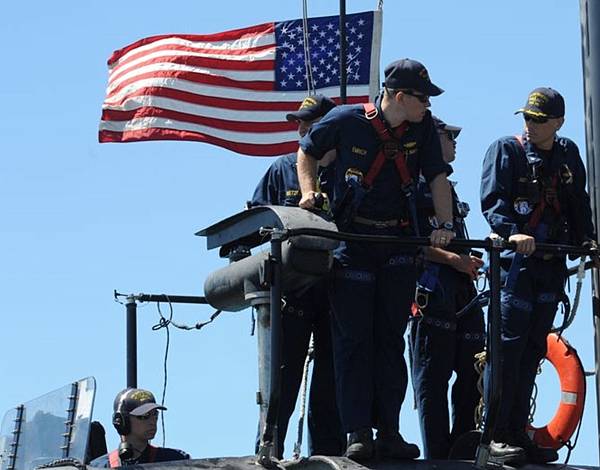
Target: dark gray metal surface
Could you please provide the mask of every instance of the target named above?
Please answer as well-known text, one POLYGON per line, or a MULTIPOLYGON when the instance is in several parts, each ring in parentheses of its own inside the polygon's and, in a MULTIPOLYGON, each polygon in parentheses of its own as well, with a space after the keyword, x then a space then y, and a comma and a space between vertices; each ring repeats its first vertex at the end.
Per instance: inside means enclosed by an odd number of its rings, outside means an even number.
MULTIPOLYGON (((247 288, 249 284, 253 287, 260 285, 261 269, 269 257, 270 252, 261 252, 230 264, 210 274, 206 279, 204 285, 204 294, 209 304, 217 309, 234 312, 242 310, 250 306, 250 300, 245 295, 254 291, 247 288)), ((284 242, 282 249, 283 260, 282 281, 282 292, 286 294, 304 289, 328 273, 332 264, 332 254, 328 251, 306 250, 297 248, 288 242, 284 242)), ((266 290, 269 286, 263 286, 266 290)))
MULTIPOLYGON (((423 460, 407 461, 396 460, 374 461, 367 464, 361 465, 343 457, 333 457, 316 456, 296 461, 281 461, 277 468, 281 470, 364 470, 368 469, 379 470, 473 470, 473 463, 466 461, 427 461, 423 460)), ((177 469, 186 470, 192 469, 229 470, 255 470, 263 468, 255 464, 255 456, 196 459, 192 460, 130 466, 129 469, 151 469, 156 470, 163 469, 173 470, 177 469)), ((525 470, 596 470, 600 467, 569 465, 565 466, 558 464, 550 465, 527 465, 518 468, 525 470)), ((71 470, 76 467, 66 466, 60 468, 71 470)), ((92 470, 95 468, 87 466, 87 470, 92 470)), ((510 470, 512 467, 503 467, 510 470)))
MULTIPOLYGON (((336 225, 332 222, 325 219, 316 213, 295 207, 275 206, 262 206, 249 209, 222 220, 208 227, 197 232, 196 235, 207 237, 207 248, 210 249, 241 243, 253 248, 269 241, 269 237, 261 236, 258 232, 261 227, 266 227, 282 229, 313 228, 337 231, 336 225)), ((300 236, 293 239, 291 243, 301 248, 331 250, 338 246, 338 241, 316 237, 306 236, 300 236)))
MULTIPOLYGON (((600 183, 600 164, 597 160, 600 156, 600 2, 596 0, 580 0, 582 43, 582 55, 584 86, 585 119, 588 184, 588 190, 590 194, 594 222, 597 232, 600 227, 600 192, 596 185, 600 183)), ((600 281, 598 270, 592 270, 592 300, 595 340, 595 370, 599 371, 600 363, 600 281)), ((596 437, 598 448, 600 453, 600 376, 596 372, 596 401, 598 432, 596 437)))

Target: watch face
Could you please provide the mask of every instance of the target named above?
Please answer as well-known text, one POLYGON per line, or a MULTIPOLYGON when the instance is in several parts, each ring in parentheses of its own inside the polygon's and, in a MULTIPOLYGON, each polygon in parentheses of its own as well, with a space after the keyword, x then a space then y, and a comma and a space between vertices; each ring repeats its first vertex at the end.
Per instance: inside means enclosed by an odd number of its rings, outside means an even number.
POLYGON ((443 223, 442 227, 447 230, 453 230, 454 228, 454 224, 451 222, 448 221, 443 223))

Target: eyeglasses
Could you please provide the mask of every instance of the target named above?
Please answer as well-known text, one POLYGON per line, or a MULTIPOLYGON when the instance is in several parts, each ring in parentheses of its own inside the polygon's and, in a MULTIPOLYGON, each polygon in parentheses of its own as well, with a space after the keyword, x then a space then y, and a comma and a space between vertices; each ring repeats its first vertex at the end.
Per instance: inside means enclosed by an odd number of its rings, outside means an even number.
POLYGON ((414 97, 424 104, 428 103, 430 97, 427 95, 422 94, 414 92, 413 90, 398 90, 400 91, 407 95, 414 97))
POLYGON ((524 120, 527 122, 532 122, 538 124, 543 124, 547 122, 548 122, 548 118, 544 117, 536 116, 525 114, 524 115, 524 120))
POLYGON ((450 131, 441 129, 439 129, 438 132, 441 135, 446 135, 450 141, 454 142, 456 141, 456 137, 455 134, 450 131))
POLYGON ((140 416, 131 415, 134 417, 139 420, 144 421, 153 418, 157 418, 158 416, 158 410, 154 410, 144 415, 138 415, 140 416))

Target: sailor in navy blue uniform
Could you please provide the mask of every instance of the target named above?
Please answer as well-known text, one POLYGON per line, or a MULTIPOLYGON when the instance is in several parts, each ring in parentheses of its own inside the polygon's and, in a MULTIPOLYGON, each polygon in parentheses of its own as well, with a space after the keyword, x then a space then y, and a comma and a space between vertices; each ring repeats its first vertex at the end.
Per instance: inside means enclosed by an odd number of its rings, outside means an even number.
MULTIPOLYGON (((300 207, 313 209, 317 194, 317 164, 330 150, 337 149, 332 204, 338 227, 347 232, 405 237, 415 235, 415 223, 410 221, 414 191, 414 176, 422 173, 431 185, 437 217, 443 227, 432 232, 431 241, 434 246, 445 246, 453 237, 450 188, 446 178, 447 166, 442 158, 439 139, 429 111, 429 96, 440 95, 443 91, 432 83, 424 66, 417 61, 405 59, 391 63, 385 70, 385 84, 381 99, 375 104, 338 106, 312 128, 301 140, 298 155, 298 170, 302 196, 300 207)), ((420 453, 417 445, 407 443, 399 433, 399 415, 408 380, 404 352, 404 339, 415 283, 415 250, 397 245, 344 241, 336 252, 331 294, 333 320, 332 327, 337 394, 344 431, 350 433, 346 456, 358 461, 370 459, 376 451, 380 457, 416 459, 420 453), (372 428, 377 428, 377 440, 373 443, 372 428)))
POLYGON ((129 388, 119 392, 114 401, 113 425, 119 434, 121 441, 119 448, 92 461, 89 466, 110 468, 155 462, 163 462, 190 459, 189 455, 182 450, 152 446, 149 442, 154 438, 157 431, 157 423, 159 410, 167 410, 164 406, 157 404, 153 394, 145 389, 129 388))
POLYGON ((565 106, 563 98, 557 91, 550 88, 537 88, 529 94, 526 105, 516 113, 523 113, 525 121, 525 133, 514 137, 504 137, 491 144, 484 158, 481 188, 481 205, 483 213, 494 233, 516 244, 516 252, 504 253, 502 260, 503 287, 501 301, 503 388, 500 412, 491 455, 510 463, 544 463, 556 460, 558 456, 555 450, 539 448, 525 432, 530 408, 530 399, 539 363, 546 353, 546 338, 552 326, 559 300, 564 293, 566 268, 564 256, 535 253, 536 242, 573 244, 595 244, 595 236, 588 193, 585 188, 586 178, 584 166, 575 143, 556 134, 564 122, 565 106))
MULTIPOLYGON (((419 272, 420 281, 415 302, 420 304, 411 324, 412 379, 420 421, 424 455, 425 459, 447 459, 453 444, 459 436, 475 428, 474 413, 480 399, 476 384, 479 377, 474 368, 475 354, 483 352, 485 339, 483 312, 478 304, 461 313, 476 295, 473 282, 483 262, 479 257, 471 255, 468 249, 446 250, 438 248, 426 248, 425 261, 419 272), (450 420, 448 405, 448 384, 453 372, 457 374, 452 389, 452 420, 450 420)), ((417 204, 421 236, 428 236, 432 229, 431 218, 435 213, 430 189, 424 178, 420 176, 417 191, 417 204)), ((462 128, 448 125, 434 116, 434 121, 439 134, 444 160, 448 163, 454 161, 456 153, 456 139, 462 128)), ((465 219, 469 211, 468 204, 461 202, 456 193, 452 181, 453 215, 457 238, 467 238, 465 219)))
MULTIPOLYGON (((310 455, 340 455, 344 452, 346 440, 341 427, 336 401, 330 326, 330 309, 326 282, 322 281, 301 294, 286 296, 282 320, 283 341, 282 358, 282 384, 278 423, 278 444, 279 459, 283 455, 285 439, 289 420, 295 408, 303 374, 305 359, 309 350, 310 339, 312 333, 314 346, 314 360, 308 405, 308 446, 310 455)), ((274 162, 256 187, 250 206, 267 205, 298 206, 300 195, 296 164, 296 154, 280 157, 274 162)), ((316 95, 305 98, 298 111, 287 115, 287 120, 298 122, 298 131, 301 137, 307 133, 311 125, 336 106, 332 100, 322 95, 316 95)), ((319 166, 319 187, 324 194, 329 192, 331 166, 319 166)))

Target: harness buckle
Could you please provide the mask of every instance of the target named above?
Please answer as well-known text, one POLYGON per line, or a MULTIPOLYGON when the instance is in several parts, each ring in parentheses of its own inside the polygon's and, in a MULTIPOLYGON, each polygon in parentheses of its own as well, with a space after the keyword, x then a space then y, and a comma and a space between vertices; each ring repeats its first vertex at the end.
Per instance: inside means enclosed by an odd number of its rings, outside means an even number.
POLYGON ((371 120, 375 118, 378 114, 378 110, 376 106, 374 106, 373 109, 367 110, 365 110, 365 118, 369 120, 371 120))
POLYGON ((417 287, 415 291, 415 303, 421 310, 427 307, 428 304, 429 292, 422 290, 417 287))

